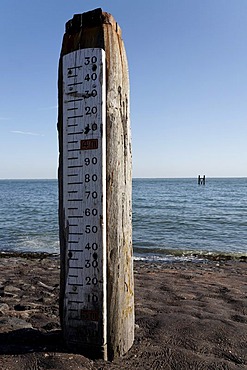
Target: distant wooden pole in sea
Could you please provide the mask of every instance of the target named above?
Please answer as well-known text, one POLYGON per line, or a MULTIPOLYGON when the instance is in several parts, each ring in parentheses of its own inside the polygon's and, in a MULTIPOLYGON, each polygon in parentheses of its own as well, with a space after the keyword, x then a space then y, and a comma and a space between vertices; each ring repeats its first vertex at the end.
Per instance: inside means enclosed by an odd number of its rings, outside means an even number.
POLYGON ((199 174, 198 176, 198 185, 205 185, 206 183, 206 176, 204 175, 201 177, 199 174))
POLYGON ((84 353, 88 351, 91 357, 99 356, 110 360, 127 352, 134 342, 134 284, 133 280, 131 200, 132 196, 132 161, 129 110, 129 88, 128 65, 120 28, 111 15, 97 9, 86 13, 75 15, 66 25, 66 32, 64 36, 59 64, 58 95, 59 104, 58 113, 59 148, 59 211, 61 267, 60 318, 65 341, 72 350, 84 353))

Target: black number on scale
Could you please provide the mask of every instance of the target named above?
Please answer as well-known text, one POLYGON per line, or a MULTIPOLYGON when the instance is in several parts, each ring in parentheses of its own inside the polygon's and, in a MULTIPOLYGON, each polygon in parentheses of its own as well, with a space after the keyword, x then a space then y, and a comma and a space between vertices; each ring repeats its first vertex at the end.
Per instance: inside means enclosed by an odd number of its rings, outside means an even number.
POLYGON ((93 226, 91 227, 90 225, 86 225, 85 232, 86 233, 88 234, 92 232, 93 233, 97 233, 98 229, 98 227, 97 226, 93 226))
POLYGON ((98 127, 96 123, 95 122, 92 126, 92 130, 95 131, 96 131, 98 127))
POLYGON ((85 57, 85 62, 84 63, 85 65, 89 65, 90 63, 90 62, 94 64, 95 63, 97 62, 97 57, 95 56, 90 57, 92 58, 88 57, 85 57))
POLYGON ((85 174, 85 182, 90 182, 91 180, 95 182, 98 180, 96 179, 98 179, 96 174, 93 174, 91 178, 90 175, 91 174, 85 174))
POLYGON ((89 124, 88 124, 85 126, 83 131, 82 132, 87 135, 91 130, 94 131, 95 131, 99 128, 98 127, 96 123, 94 123, 91 125, 91 129, 89 124))
POLYGON ((90 250, 92 247, 92 250, 96 251, 98 248, 98 244, 96 243, 92 243, 92 245, 89 244, 91 243, 87 243, 85 247, 85 249, 90 250))
POLYGON ((88 107, 85 107, 86 115, 96 114, 97 112, 97 107, 96 106, 90 107, 86 106, 88 107))
POLYGON ((97 260, 93 260, 92 262, 92 266, 93 268, 97 268, 98 266, 98 261, 97 260))
POLYGON ((85 91, 86 97, 91 97, 89 96, 96 97, 97 95, 97 90, 93 89, 91 93, 89 92, 91 91, 87 90, 85 91))
POLYGON ((95 157, 94 156, 90 162, 90 158, 85 158, 84 161, 86 166, 90 165, 91 162, 94 166, 95 165, 97 164, 97 158, 95 157))
POLYGON ((96 216, 98 214, 98 210, 97 209, 93 209, 91 210, 88 208, 85 209, 85 214, 86 216, 90 216, 92 214, 94 216, 96 216))
POLYGON ((97 61, 97 57, 95 56, 93 56, 91 60, 92 63, 96 63, 97 61))
POLYGON ((90 284, 97 285, 98 283, 98 279, 96 277, 92 278, 91 277, 87 277, 85 278, 86 282, 86 285, 92 285, 90 284))
POLYGON ((98 296, 97 296, 94 294, 88 294, 88 302, 91 303, 89 302, 96 303, 98 302, 98 296))
POLYGON ((88 74, 86 75, 84 79, 87 81, 90 81, 90 79, 94 81, 97 79, 97 74, 95 73, 90 74, 92 75, 88 74))
POLYGON ((87 196, 87 200, 91 195, 93 199, 95 199, 99 196, 98 195, 96 191, 93 192, 87 191, 85 192, 87 196))
POLYGON ((86 259, 85 268, 90 268, 92 265, 93 268, 97 268, 98 266, 98 261, 97 260, 93 260, 91 264, 90 260, 86 259))

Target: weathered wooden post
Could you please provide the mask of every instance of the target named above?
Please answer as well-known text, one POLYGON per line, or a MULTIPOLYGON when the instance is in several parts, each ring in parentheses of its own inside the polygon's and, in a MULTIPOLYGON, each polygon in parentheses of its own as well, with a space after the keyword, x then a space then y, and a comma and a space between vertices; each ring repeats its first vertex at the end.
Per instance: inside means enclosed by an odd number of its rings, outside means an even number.
POLYGON ((78 352, 88 352, 91 356, 112 359, 127 352, 133 343, 134 335, 134 290, 132 256, 131 197, 132 184, 130 123, 129 116, 129 90, 128 67, 124 46, 121 36, 121 30, 111 15, 97 9, 87 13, 76 15, 67 23, 60 56, 58 89, 59 95, 58 129, 59 133, 59 212, 61 259, 61 277, 60 314, 62 328, 67 345, 78 352))

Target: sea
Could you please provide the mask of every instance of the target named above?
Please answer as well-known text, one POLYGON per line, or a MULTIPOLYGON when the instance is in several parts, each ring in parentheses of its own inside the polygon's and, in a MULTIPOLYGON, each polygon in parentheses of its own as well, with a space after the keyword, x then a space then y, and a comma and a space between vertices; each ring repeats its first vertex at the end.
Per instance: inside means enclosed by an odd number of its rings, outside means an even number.
MULTIPOLYGON (((247 257, 247 178, 207 178, 205 185, 198 185, 196 178, 163 179, 157 178, 139 179, 133 179, 133 241, 134 259, 146 261, 162 261, 166 262, 179 261, 195 261, 222 256, 230 258, 247 257)), ((0 180, 0 252, 44 252, 59 255, 58 201, 58 189, 57 180, 0 180)))

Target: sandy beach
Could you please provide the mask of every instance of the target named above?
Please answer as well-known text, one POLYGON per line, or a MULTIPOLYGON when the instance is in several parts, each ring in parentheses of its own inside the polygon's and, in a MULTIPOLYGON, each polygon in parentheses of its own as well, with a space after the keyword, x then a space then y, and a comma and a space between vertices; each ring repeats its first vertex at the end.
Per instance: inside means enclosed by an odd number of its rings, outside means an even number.
POLYGON ((138 262, 134 263, 136 324, 135 341, 130 351, 123 357, 115 360, 111 363, 87 358, 82 355, 69 353, 64 346, 61 336, 58 312, 59 278, 59 259, 53 256, 46 255, 0 254, 0 366, 1 370, 86 369, 165 369, 170 370, 181 369, 210 370, 247 369, 247 264, 245 260, 235 261, 218 261, 177 263, 163 264, 138 262))

